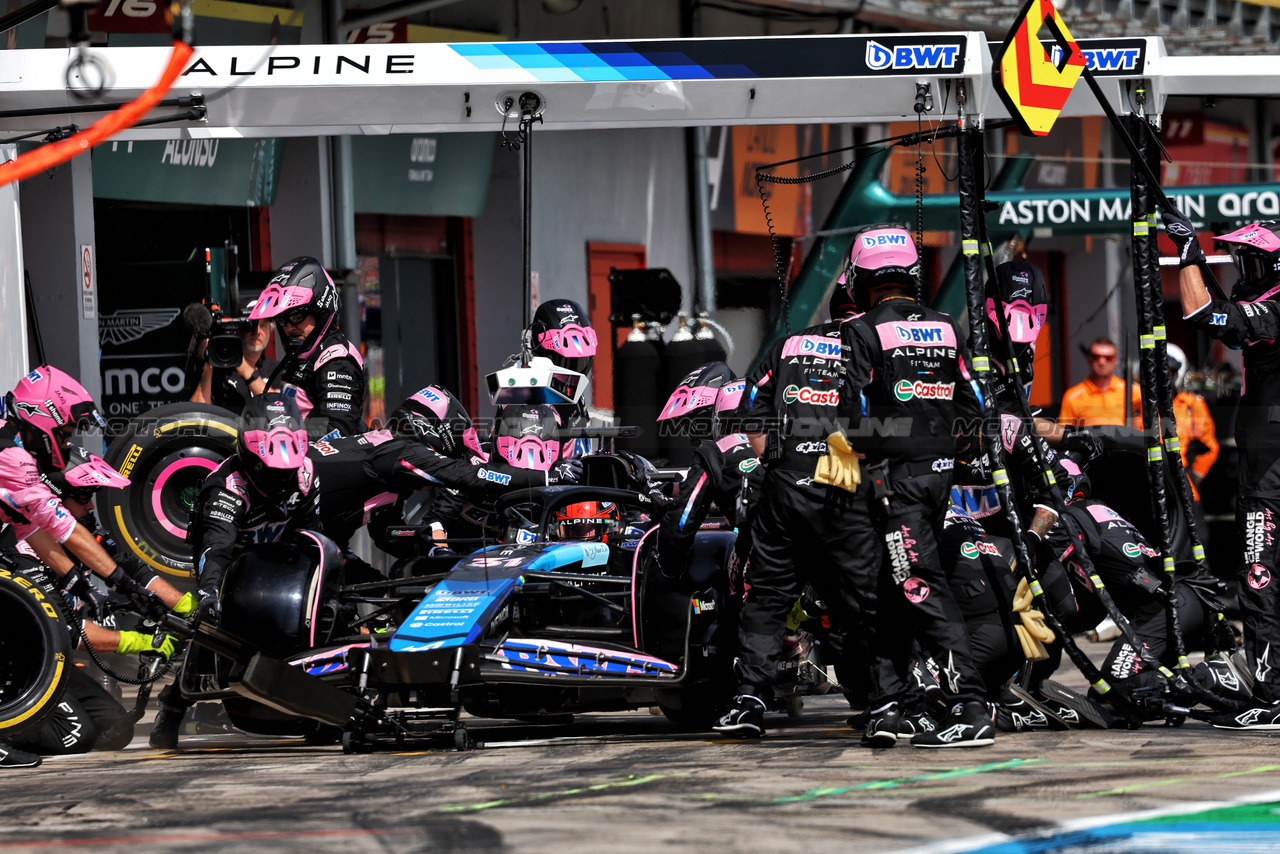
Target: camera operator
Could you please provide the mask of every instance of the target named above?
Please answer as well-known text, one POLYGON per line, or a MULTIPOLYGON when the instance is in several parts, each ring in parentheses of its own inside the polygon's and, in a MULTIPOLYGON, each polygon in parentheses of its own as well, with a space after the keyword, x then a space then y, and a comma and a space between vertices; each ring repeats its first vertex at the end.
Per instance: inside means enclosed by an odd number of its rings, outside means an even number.
POLYGON ((245 317, 227 319, 216 306, 208 307, 201 303, 193 303, 184 310, 184 319, 193 332, 187 387, 195 386, 189 401, 200 403, 211 403, 239 414, 248 400, 266 391, 267 381, 278 362, 264 355, 273 328, 267 320, 250 320, 245 317))

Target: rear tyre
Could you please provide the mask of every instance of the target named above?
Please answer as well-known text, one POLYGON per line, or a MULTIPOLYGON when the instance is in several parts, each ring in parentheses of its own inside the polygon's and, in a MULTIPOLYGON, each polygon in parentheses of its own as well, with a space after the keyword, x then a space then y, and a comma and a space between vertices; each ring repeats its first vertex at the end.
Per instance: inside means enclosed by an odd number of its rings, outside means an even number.
POLYGON ((102 490, 97 499, 99 518, 120 547, 162 573, 179 578, 195 577, 190 547, 185 538, 190 512, 206 476, 235 450, 238 431, 237 419, 230 411, 210 405, 185 402, 157 407, 132 420, 124 432, 110 444, 104 459, 132 481, 127 488, 102 490))
POLYGON ((20 742, 36 733, 61 699, 70 663, 70 637, 59 609, 37 585, 0 568, 0 739, 12 743, 20 742))

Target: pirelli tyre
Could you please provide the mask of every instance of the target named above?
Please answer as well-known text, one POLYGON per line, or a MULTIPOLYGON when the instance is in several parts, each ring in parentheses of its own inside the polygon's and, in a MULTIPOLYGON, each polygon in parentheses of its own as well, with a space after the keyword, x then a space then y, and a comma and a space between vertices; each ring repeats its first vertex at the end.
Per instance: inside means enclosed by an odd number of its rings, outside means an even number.
POLYGON ((11 743, 20 742, 36 732, 60 701, 65 680, 70 671, 70 636, 60 611, 36 583, 0 567, 0 740, 11 743))
POLYGON ((207 404, 179 403, 158 407, 133 419, 125 430, 108 448, 104 458, 133 482, 126 489, 101 489, 96 500, 99 518, 118 544, 161 573, 180 578, 195 577, 190 548, 185 539, 190 510, 208 473, 234 452, 238 429, 237 418, 228 410, 207 404))

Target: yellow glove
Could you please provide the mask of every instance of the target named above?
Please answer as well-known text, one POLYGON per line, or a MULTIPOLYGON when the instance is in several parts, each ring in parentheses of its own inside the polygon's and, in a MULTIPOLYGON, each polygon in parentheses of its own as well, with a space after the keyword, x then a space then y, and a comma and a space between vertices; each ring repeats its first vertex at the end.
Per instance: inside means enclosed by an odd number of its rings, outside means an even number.
POLYGON ((1021 623, 1014 628, 1025 657, 1029 661, 1045 661, 1049 656, 1044 644, 1053 642, 1057 637, 1045 623, 1043 613, 1030 607, 1034 600, 1027 581, 1024 577, 1019 582, 1013 601, 1013 610, 1020 618, 1021 623))
POLYGON ((172 658, 175 648, 175 637, 165 634, 162 643, 159 647, 154 646, 154 636, 132 631, 120 631, 116 653, 123 654, 157 653, 167 661, 172 658))
POLYGON ((827 439, 828 454, 819 459, 814 476, 814 482, 837 487, 852 492, 856 492, 861 482, 861 475, 859 459, 842 433, 836 432, 829 435, 827 439))
POLYGON ((195 611, 199 602, 192 593, 188 592, 172 607, 172 612, 181 617, 186 617, 195 611))

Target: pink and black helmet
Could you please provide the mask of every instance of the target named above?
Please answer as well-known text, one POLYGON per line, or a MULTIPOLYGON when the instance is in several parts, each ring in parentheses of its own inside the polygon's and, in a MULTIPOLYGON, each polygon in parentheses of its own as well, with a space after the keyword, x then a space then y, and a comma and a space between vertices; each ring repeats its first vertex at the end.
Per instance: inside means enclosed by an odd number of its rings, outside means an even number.
POLYGON ((50 490, 61 499, 68 498, 86 504, 98 490, 104 487, 121 488, 130 484, 130 479, 122 475, 102 458, 77 445, 70 445, 65 470, 41 474, 42 478, 50 490))
POLYGON ((521 468, 543 471, 549 471, 563 456, 563 448, 559 433, 560 423, 558 414, 553 406, 546 404, 530 405, 510 405, 503 408, 493 434, 493 445, 496 456, 506 463, 521 468))
MULTIPOLYGON (((696 439, 714 438, 716 415, 719 410, 720 390, 734 381, 732 370, 723 362, 715 361, 698 368, 683 379, 669 397, 657 418, 659 422, 670 421, 678 435, 683 435, 696 439)), ((737 392, 740 399, 742 389, 737 392)))
POLYGON ((841 282, 847 287, 857 306, 864 311, 869 307, 869 293, 871 289, 885 285, 896 285, 907 291, 914 291, 919 281, 919 257, 912 234, 903 227, 891 224, 870 226, 857 233, 852 241, 841 282))
POLYGON ((1266 292, 1280 283, 1280 221, 1270 220, 1251 224, 1228 234, 1214 237, 1215 241, 1227 244, 1240 277, 1232 292, 1232 299, 1238 301, 1256 300, 1266 292))
POLYGON ((308 448, 308 438, 300 411, 294 398, 277 392, 268 392, 250 399, 242 412, 238 443, 238 452, 249 478, 257 487, 269 493, 294 482, 296 471, 304 465, 308 448))
POLYGON ((451 458, 462 459, 468 455, 487 461, 488 455, 482 447, 471 418, 462 404, 451 392, 439 385, 430 385, 409 396, 392 414, 388 421, 388 428, 398 435, 414 439, 451 458))
POLYGON ((61 470, 66 466, 70 435, 75 430, 97 427, 105 430, 106 425, 91 396, 78 381, 59 369, 43 364, 31 371, 5 398, 6 416, 17 424, 27 450, 33 454, 42 469, 48 471, 61 470))
POLYGON ((333 324, 340 304, 338 288, 320 262, 310 256, 300 256, 283 265, 256 300, 249 315, 250 320, 275 318, 278 324, 288 317, 299 313, 313 315, 316 319, 316 328, 304 340, 285 339, 286 346, 293 350, 307 351, 325 336, 333 324))
POLYGON ((597 336, 586 313, 578 303, 566 299, 554 299, 541 304, 535 312, 529 328, 530 345, 534 356, 546 357, 559 367, 585 374, 589 372, 598 346, 597 336))
MULTIPOLYGON (((1024 261, 1012 261, 997 266, 994 286, 1003 305, 1010 341, 1014 343, 1034 346, 1046 321, 1048 308, 1048 294, 1042 274, 1036 267, 1024 261)), ((994 334, 1000 338, 1001 325, 994 296, 986 299, 986 313, 994 334)))

